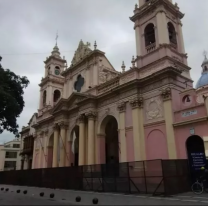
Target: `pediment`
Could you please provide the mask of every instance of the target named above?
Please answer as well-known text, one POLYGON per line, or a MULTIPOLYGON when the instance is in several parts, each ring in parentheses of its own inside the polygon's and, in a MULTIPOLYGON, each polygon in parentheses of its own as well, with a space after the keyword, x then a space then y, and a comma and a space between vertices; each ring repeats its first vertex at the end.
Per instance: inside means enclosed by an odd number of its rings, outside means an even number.
POLYGON ((79 93, 75 92, 73 92, 68 99, 61 99, 58 103, 54 108, 52 111, 52 115, 53 114, 56 112, 63 110, 69 110, 71 108, 77 107, 80 102, 81 104, 81 102, 86 100, 91 99, 93 98, 94 100, 93 96, 79 93))

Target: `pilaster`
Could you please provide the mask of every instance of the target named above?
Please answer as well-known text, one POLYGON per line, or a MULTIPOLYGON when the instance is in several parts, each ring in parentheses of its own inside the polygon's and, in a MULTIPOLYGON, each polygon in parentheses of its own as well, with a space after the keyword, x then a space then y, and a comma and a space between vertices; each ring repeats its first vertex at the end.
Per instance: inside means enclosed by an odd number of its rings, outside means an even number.
POLYGON ((139 161, 144 160, 146 159, 145 142, 144 128, 143 125, 143 99, 141 96, 130 100, 130 103, 132 107, 133 128, 134 147, 134 153, 135 161, 139 161))
POLYGON ((57 124, 55 124, 53 128, 54 130, 54 137, 53 152, 53 160, 52 167, 58 167, 58 144, 59 130, 59 125, 57 124))
POLYGON ((164 110, 164 114, 166 127, 167 143, 169 156, 169 159, 177 159, 176 145, 175 140, 173 125, 173 119, 172 104, 171 93, 171 89, 169 87, 162 90, 161 95, 163 99, 164 110))
POLYGON ((119 113, 119 134, 120 150, 121 151, 120 158, 120 162, 126 162, 127 160, 126 142, 125 127, 125 119, 126 103, 124 102, 120 102, 117 106, 119 113))

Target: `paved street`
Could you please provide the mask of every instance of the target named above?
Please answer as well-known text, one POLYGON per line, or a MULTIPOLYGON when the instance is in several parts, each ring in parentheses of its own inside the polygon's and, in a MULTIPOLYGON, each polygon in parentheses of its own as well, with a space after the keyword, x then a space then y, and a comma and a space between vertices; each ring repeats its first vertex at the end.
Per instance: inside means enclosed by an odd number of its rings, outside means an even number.
POLYGON ((208 205, 208 194, 204 193, 204 194, 198 196, 191 193, 187 193, 182 195, 178 195, 170 197, 154 197, 146 195, 141 195, 137 196, 131 195, 109 194, 104 194, 91 192, 71 191, 65 190, 61 190, 55 189, 57 190, 42 188, 25 187, 15 186, 6 186, 0 185, 0 188, 4 187, 4 191, 0 191, 0 205, 92 205, 92 199, 96 197, 99 201, 98 205, 208 205), (79 195, 82 199, 80 203, 76 203, 74 199, 79 195), (49 197, 52 192, 56 196, 52 199, 49 197), (44 192, 44 197, 40 197, 40 192, 44 192), (23 194, 23 190, 27 190, 28 194, 23 194), (19 189, 22 191, 19 193, 15 192, 19 189), (5 188, 10 188, 6 193, 5 188))

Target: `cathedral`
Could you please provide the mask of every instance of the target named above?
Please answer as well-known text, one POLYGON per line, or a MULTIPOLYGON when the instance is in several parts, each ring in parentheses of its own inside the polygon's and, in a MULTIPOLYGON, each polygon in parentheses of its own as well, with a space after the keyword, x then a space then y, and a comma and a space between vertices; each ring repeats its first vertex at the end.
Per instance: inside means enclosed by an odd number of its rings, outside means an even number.
POLYGON ((204 148, 204 152, 208 151, 208 61, 206 54, 202 65, 202 74, 194 89, 190 73, 191 69, 188 65, 184 45, 181 20, 184 15, 180 10, 177 4, 173 4, 172 0, 139 0, 139 5, 135 5, 134 13, 130 19, 133 23, 136 39, 135 43, 137 54, 131 60, 132 66, 128 69, 122 64, 122 71, 118 72, 108 60, 104 52, 99 50, 96 41, 92 49, 89 43, 85 43, 81 40, 69 67, 64 57, 62 59, 57 43, 50 56, 45 59, 45 72, 40 84, 40 94, 39 109, 32 117, 27 127, 23 127, 21 132, 22 138, 22 168, 42 168, 100 164, 159 159, 187 159, 188 154, 187 149, 188 145, 197 145, 204 148), (30 166, 24 166, 24 161, 30 162, 30 166))

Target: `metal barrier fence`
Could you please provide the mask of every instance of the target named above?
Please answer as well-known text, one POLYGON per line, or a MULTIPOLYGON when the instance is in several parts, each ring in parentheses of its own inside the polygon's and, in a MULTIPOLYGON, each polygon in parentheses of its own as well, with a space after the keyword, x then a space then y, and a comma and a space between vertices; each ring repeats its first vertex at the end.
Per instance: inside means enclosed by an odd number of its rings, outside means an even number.
POLYGON ((190 178, 188 162, 187 160, 151 160, 147 161, 131 162, 115 164, 107 164, 86 166, 50 168, 26 170, 17 170, 0 172, 0 184, 41 187, 77 190, 90 191, 104 192, 123 193, 127 194, 134 193, 143 193, 157 195, 171 195, 183 192, 186 192, 190 190, 190 178))

